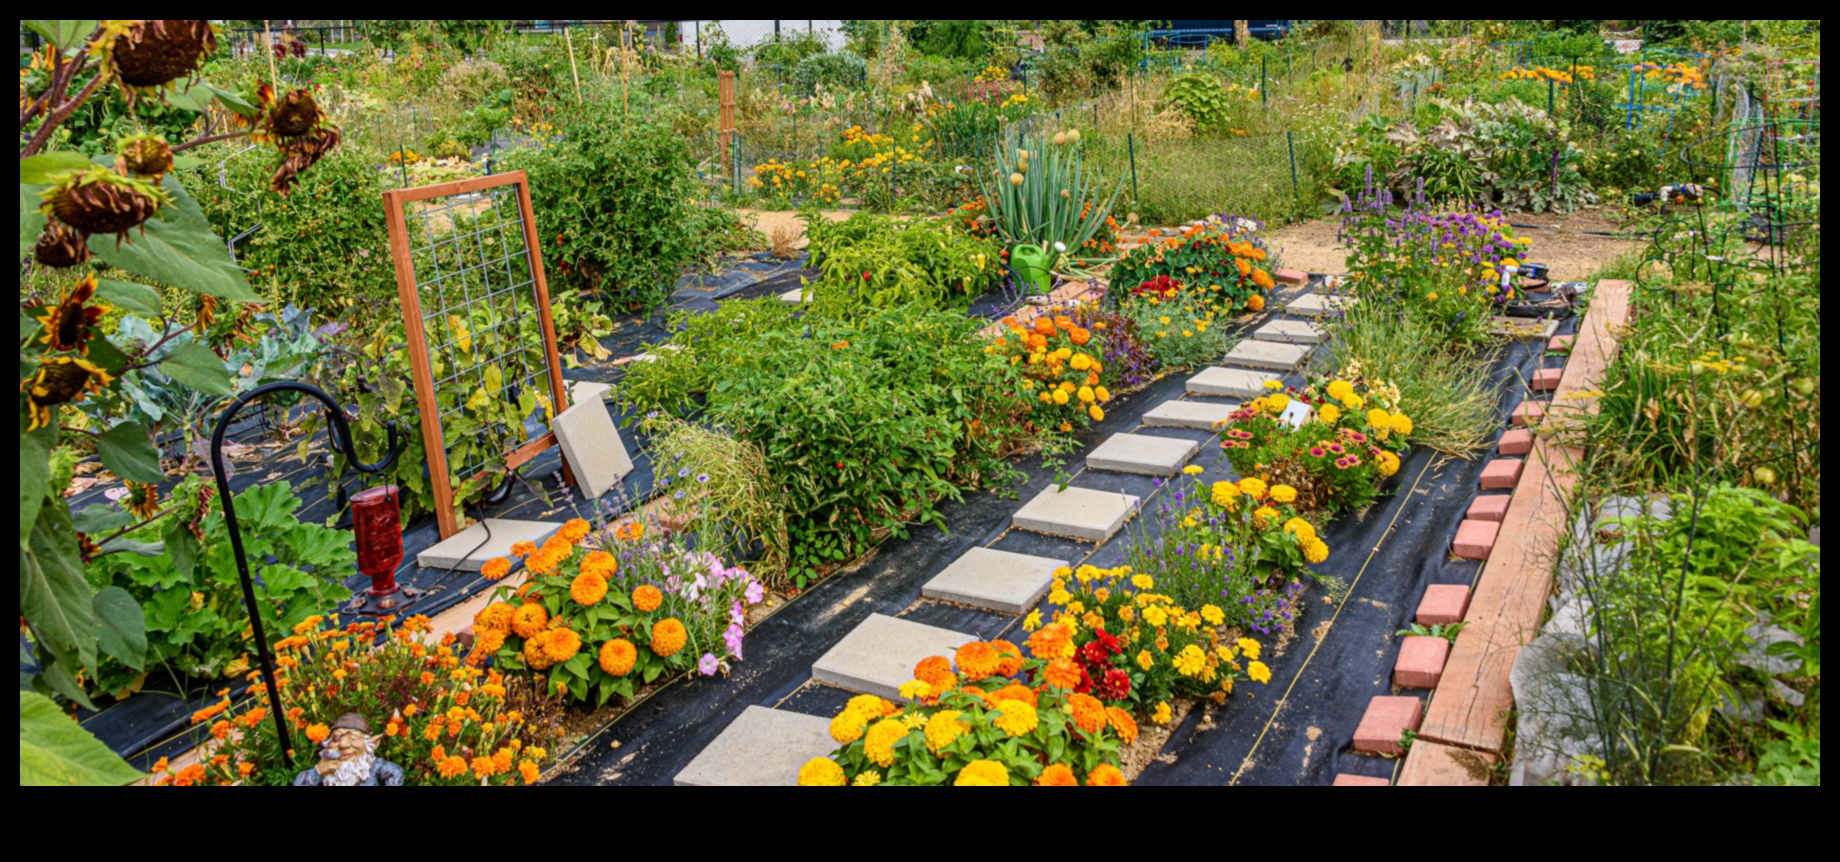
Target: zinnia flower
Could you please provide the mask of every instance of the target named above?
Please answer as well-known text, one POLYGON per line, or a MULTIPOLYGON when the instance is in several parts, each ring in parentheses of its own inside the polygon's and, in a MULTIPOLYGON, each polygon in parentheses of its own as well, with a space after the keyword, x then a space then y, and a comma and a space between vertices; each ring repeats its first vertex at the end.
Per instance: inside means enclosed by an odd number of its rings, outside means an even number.
POLYGON ((955 710, 941 710, 930 717, 924 726, 923 731, 928 749, 938 755, 966 731, 970 730, 970 724, 960 719, 962 712, 955 710))
POLYGON ((1071 769, 1065 764, 1056 763, 1047 766, 1035 780, 1036 786, 1078 786, 1077 780, 1071 769))
POLYGON ((1019 648, 1014 644, 1005 640, 997 639, 989 642, 998 659, 996 674, 1005 677, 1011 677, 1020 671, 1023 664, 1023 659, 1019 648))
POLYGON ((1123 743, 1128 745, 1134 742, 1139 733, 1139 728, 1136 722, 1129 712, 1119 707, 1106 707, 1107 721, 1120 738, 1123 743))
POLYGON ((503 602, 493 602, 475 614, 473 621, 476 635, 479 631, 490 630, 502 632, 509 630, 513 618, 514 610, 512 606, 503 602))
POLYGON ((1284 484, 1279 484, 1271 487, 1270 492, 1272 500, 1280 504, 1288 504, 1293 502, 1297 496, 1297 490, 1292 486, 1284 484))
POLYGON ((893 746, 908 734, 908 728, 901 720, 892 718, 885 718, 870 727, 864 738, 864 757, 884 768, 892 766, 896 758, 893 746))
POLYGON ((511 631, 521 638, 531 638, 545 629, 549 620, 547 611, 541 604, 532 603, 519 606, 512 614, 511 623, 511 631))
POLYGON ((662 594, 656 587, 649 584, 643 584, 633 590, 631 598, 633 604, 640 612, 650 612, 657 609, 662 602, 662 594))
POLYGON ((1058 658, 1049 662, 1043 673, 1045 681, 1052 686, 1064 689, 1071 690, 1079 686, 1081 679, 1078 665, 1070 659, 1058 658))
POLYGON ((503 557, 497 557, 486 561, 481 568, 481 576, 488 580, 496 581, 502 578, 510 571, 511 561, 503 557))
POLYGON ((846 786, 847 782, 842 767, 828 757, 816 757, 806 762, 799 770, 797 782, 797 786, 846 786))
POLYGON ((983 759, 971 761, 961 770, 954 782, 954 786, 1009 786, 1008 768, 998 761, 983 759))
POLYGON ((1013 682, 989 694, 988 700, 999 705, 1005 701, 1021 701, 1032 707, 1039 707, 1038 693, 1033 689, 1019 683, 1013 682))
POLYGON ((585 607, 590 607, 600 602, 605 596, 608 590, 607 582, 598 575, 584 571, 571 581, 570 594, 573 601, 585 607))
POLYGON ((581 645, 580 635, 567 628, 558 628, 549 631, 548 637, 544 639, 543 649, 546 657, 552 665, 566 661, 578 653, 581 645))
POLYGON ((999 657, 991 644, 980 641, 972 641, 958 648, 955 654, 955 662, 958 672, 969 682, 978 682, 997 672, 999 664, 999 657))
POLYGON ((600 648, 598 659, 602 670, 615 677, 624 676, 634 668, 637 658, 637 648, 628 640, 621 637, 608 641, 600 648))
POLYGON ((1067 705, 1073 717, 1075 725, 1081 730, 1087 733, 1094 733, 1105 726, 1107 719, 1103 703, 1090 695, 1073 692, 1067 695, 1067 705))
POLYGON ((668 658, 681 651, 687 642, 687 632, 683 623, 675 617, 669 617, 655 623, 651 630, 650 648, 661 657, 668 658))
POLYGON ((574 518, 564 523, 557 534, 571 544, 577 543, 586 536, 590 529, 590 524, 583 518, 574 518))
POLYGON ((1089 773, 1087 779, 1088 786, 1126 786, 1129 784, 1120 770, 1111 764, 1100 764, 1089 773))
POLYGON ((994 725, 1012 737, 1020 736, 1033 732, 1039 724, 1039 715, 1034 706, 1024 701, 1012 699, 998 702, 996 707, 997 713, 993 721, 994 725))

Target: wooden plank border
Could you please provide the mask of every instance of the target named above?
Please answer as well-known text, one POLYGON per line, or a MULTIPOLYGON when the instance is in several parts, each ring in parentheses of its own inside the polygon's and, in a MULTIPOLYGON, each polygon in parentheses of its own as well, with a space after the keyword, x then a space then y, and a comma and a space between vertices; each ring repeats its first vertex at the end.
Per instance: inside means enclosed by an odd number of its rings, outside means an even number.
MULTIPOLYGON (((1465 626, 1457 638, 1418 735, 1422 739, 1487 753, 1500 753, 1504 745, 1507 717, 1513 704, 1508 674, 1522 647, 1537 635, 1551 589, 1558 546, 1569 519, 1567 506, 1578 478, 1574 470, 1582 460, 1582 451, 1565 445, 1552 434, 1540 434, 1518 481, 1496 543, 1474 586, 1465 626)), ((1594 394, 1617 350, 1617 333, 1629 320, 1630 286, 1626 280, 1599 281, 1543 424, 1566 421, 1567 416, 1596 410, 1594 394)), ((1406 775, 1437 775, 1437 769, 1412 770, 1408 767, 1406 775)))
MULTIPOLYGON (((383 195, 391 251, 410 356, 412 373, 440 535, 444 540, 459 531, 458 520, 426 339, 418 287, 406 225, 405 208, 409 203, 513 185, 517 187, 522 228, 531 270, 550 380, 552 403, 557 414, 568 407, 568 393, 562 375, 554 325, 526 173, 522 170, 418 187, 386 191, 383 195)), ((553 432, 547 432, 506 452, 508 467, 517 468, 557 443, 553 432)), ((573 482, 565 464, 565 478, 573 482)))

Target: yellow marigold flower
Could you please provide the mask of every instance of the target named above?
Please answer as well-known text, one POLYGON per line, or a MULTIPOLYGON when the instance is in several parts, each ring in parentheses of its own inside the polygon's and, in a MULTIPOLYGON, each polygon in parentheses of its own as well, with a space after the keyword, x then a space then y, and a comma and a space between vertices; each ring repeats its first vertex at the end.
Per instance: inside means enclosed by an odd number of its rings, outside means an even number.
POLYGON ((1284 385, 1281 380, 1275 379, 1264 380, 1261 385, 1263 389, 1271 391, 1281 390, 1284 385))
POLYGON ((510 629, 514 612, 514 608, 506 602, 493 602, 474 615, 473 623, 476 633, 487 630, 504 632, 510 629))
POLYGON ((1204 468, 1192 464, 1183 468, 1183 473, 1186 475, 1197 475, 1204 472, 1204 468))
POLYGON ((1154 580, 1151 576, 1143 574, 1137 574, 1132 576, 1131 583, 1137 590, 1144 591, 1150 590, 1154 588, 1154 580))
POLYGON ((1254 660, 1249 663, 1247 670, 1248 677, 1256 682, 1263 684, 1269 684, 1271 677, 1271 672, 1268 666, 1261 662, 1254 660))
POLYGON ((1088 386, 1080 386, 1077 391, 1077 396, 1080 401, 1089 404, 1094 402, 1096 396, 1092 388, 1088 386))
POLYGON ((1239 488, 1235 483, 1227 481, 1214 482, 1211 488, 1211 498, 1216 505, 1232 511, 1236 506, 1236 499, 1241 493, 1239 488))
POLYGON ((830 721, 829 730, 831 738, 840 745, 849 745, 862 738, 871 719, 880 715, 870 715, 854 708, 846 708, 830 721))
POLYGON ((971 761, 961 770, 954 782, 954 786, 1009 786, 1008 768, 998 761, 983 759, 971 761))
POLYGON ((797 782, 797 786, 846 786, 847 782, 842 767, 828 757, 816 757, 806 762, 799 770, 797 782))
POLYGON ((605 597, 608 589, 607 582, 598 575, 584 572, 572 580, 569 594, 574 602, 585 607, 597 604, 605 597))
POLYGON ((683 623, 674 617, 669 617, 654 624, 651 630, 650 648, 659 656, 667 658, 679 652, 687 642, 687 632, 683 623))
POLYGON ((1266 493, 1267 487, 1265 482, 1255 477, 1244 477, 1237 483, 1240 491, 1253 499, 1262 499, 1266 493))
POLYGON ((970 730, 970 724, 960 719, 962 712, 957 710, 941 710, 930 717, 923 728, 923 732, 928 749, 937 755, 950 745, 965 732, 970 730))
POLYGON ((1270 491, 1271 499, 1280 504, 1288 504, 1294 502, 1298 493, 1295 487, 1285 484, 1272 485, 1270 491))
POLYGON ((1088 786, 1127 786, 1128 782, 1121 771, 1116 767, 1110 764, 1100 764, 1089 773, 1087 780, 1088 786))
POLYGON ((1389 417, 1393 430, 1402 435, 1412 435, 1414 428, 1413 421, 1405 414, 1401 412, 1392 412, 1389 417))
POLYGON ((1337 401, 1345 401, 1354 395, 1353 385, 1349 381, 1337 379, 1330 382, 1325 390, 1328 397, 1337 401))
POLYGON ((1051 591, 1048 598, 1050 603, 1058 605, 1064 606, 1072 601, 1072 595, 1063 588, 1057 589, 1051 591))
POLYGON ((1206 656, 1196 644, 1189 644, 1176 654, 1173 663, 1177 671, 1185 676, 1194 677, 1199 675, 1206 665, 1206 656))
POLYGON ((511 631, 519 637, 527 639, 533 637, 545 629, 549 620, 547 610, 540 604, 533 603, 519 606, 513 613, 511 623, 511 631))
POLYGON ((1249 659, 1259 659, 1261 652, 1261 646, 1259 642, 1253 639, 1243 637, 1236 640, 1236 644, 1244 655, 1249 659))
POLYGON ((630 598, 635 608, 642 612, 650 612, 656 609, 661 605, 663 597, 661 591, 652 585, 644 584, 634 589, 630 598))
POLYGON ((1365 418, 1369 429, 1377 434, 1393 430, 1390 416, 1385 410, 1376 407, 1367 411, 1365 418))
POLYGON ((1077 779, 1069 766, 1061 763, 1055 763, 1046 767, 1035 780, 1036 786, 1078 786, 1077 779))
POLYGON ((1039 628, 1042 624, 1042 618, 1040 610, 1031 610, 1024 620, 1023 625, 1024 630, 1032 632, 1039 628))
POLYGON ((1172 716, 1172 712, 1168 701, 1162 701, 1157 704, 1152 713, 1152 718, 1156 723, 1166 725, 1170 723, 1172 716))
POLYGON ((1324 403, 1317 408, 1317 417, 1320 422, 1327 424, 1334 425, 1339 422, 1342 414, 1340 408, 1334 404, 1328 403, 1324 403))
POLYGON ((1142 670, 1148 671, 1152 669, 1154 665, 1154 658, 1152 654, 1149 650, 1145 649, 1140 651, 1135 660, 1142 670))
POLYGON ((1055 389, 1049 396, 1056 405, 1064 405, 1068 403, 1070 399, 1066 391, 1059 389, 1055 389))
POLYGON ((1293 517, 1286 521, 1283 527, 1283 531, 1305 541, 1315 538, 1316 534, 1313 525, 1299 517, 1293 517))
POLYGON ((894 745, 907 735, 909 729, 901 720, 891 718, 882 720, 871 726, 864 738, 864 755, 871 761, 884 768, 892 766, 896 759, 894 745))
POLYGON ((1143 617, 1145 622, 1154 627, 1161 627, 1165 625, 1167 621, 1167 612, 1160 606, 1153 605, 1143 609, 1143 617))
POLYGON ((1286 409, 1290 403, 1290 397, 1286 394, 1279 392, 1266 397, 1267 407, 1272 413, 1280 413, 1286 409))
POLYGON ((604 643, 599 652, 598 662, 602 670, 616 677, 623 676, 632 670, 637 660, 637 651, 635 645, 625 638, 617 638, 604 643))
POLYGON ((1069 361, 1070 367, 1077 371, 1086 371, 1091 365, 1091 358, 1085 354, 1076 354, 1069 361))
POLYGON ((1039 715, 1034 706, 1024 701, 1011 699, 999 702, 996 707, 997 713, 993 721, 994 725, 1012 737, 1017 737, 1033 732, 1039 724, 1039 715))
POLYGON ((1357 411, 1363 409, 1365 402, 1364 398, 1357 394, 1350 394, 1346 399, 1342 399, 1342 404, 1345 409, 1352 411, 1357 411))
POLYGON ((1312 538, 1303 542, 1303 551, 1306 562, 1313 565, 1325 562, 1329 555, 1329 547, 1319 538, 1312 538))
POLYGON ((1108 403, 1111 399, 1111 394, 1106 386, 1097 386, 1094 391, 1099 403, 1108 403))
POLYGON ((1211 626, 1218 626, 1224 623, 1224 613, 1221 608, 1211 604, 1204 604, 1200 612, 1201 617, 1211 626))
POLYGON ((923 702, 933 695, 933 689, 931 684, 923 680, 913 679, 899 686, 898 691, 901 697, 910 701, 923 702))
POLYGON ((1400 467, 1400 461, 1398 455, 1390 451, 1383 450, 1376 458, 1377 466, 1377 472, 1383 477, 1389 477, 1397 473, 1400 467))
POLYGON ((1261 528, 1267 528, 1276 520, 1280 513, 1274 508, 1268 506, 1261 506, 1253 512, 1254 523, 1261 528))
POLYGON ((1123 743, 1128 745, 1134 742, 1139 733, 1139 728, 1134 718, 1124 709, 1117 707, 1107 707, 1106 712, 1108 723, 1117 734, 1123 743))
POLYGON ((894 704, 878 696, 870 694, 863 694, 851 698, 846 705, 846 709, 857 710, 869 718, 877 718, 891 714, 898 709, 894 704))
POLYGON ((503 557, 496 557, 486 562, 481 569, 481 576, 488 580, 498 580, 504 577, 510 570, 511 562, 503 557))
POLYGON ((1087 407, 1087 412, 1093 421, 1098 422, 1105 420, 1105 412, 1096 403, 1087 407))

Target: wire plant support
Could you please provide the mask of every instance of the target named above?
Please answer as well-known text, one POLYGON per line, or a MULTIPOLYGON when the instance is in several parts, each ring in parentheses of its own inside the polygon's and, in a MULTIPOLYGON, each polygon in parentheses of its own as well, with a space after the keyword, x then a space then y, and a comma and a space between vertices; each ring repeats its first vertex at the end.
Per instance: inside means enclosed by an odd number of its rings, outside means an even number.
POLYGON ((386 423, 387 451, 380 463, 367 464, 359 460, 350 432, 346 410, 326 392, 312 385, 295 381, 280 381, 259 386, 235 398, 221 413, 212 435, 210 454, 212 468, 260 663, 280 744, 284 751, 291 747, 291 736, 281 703, 276 677, 276 670, 242 539, 223 453, 224 439, 237 414, 248 404, 274 392, 294 392, 310 396, 320 401, 330 414, 330 446, 345 455, 352 467, 363 473, 380 473, 392 465, 401 449, 394 420, 386 423))

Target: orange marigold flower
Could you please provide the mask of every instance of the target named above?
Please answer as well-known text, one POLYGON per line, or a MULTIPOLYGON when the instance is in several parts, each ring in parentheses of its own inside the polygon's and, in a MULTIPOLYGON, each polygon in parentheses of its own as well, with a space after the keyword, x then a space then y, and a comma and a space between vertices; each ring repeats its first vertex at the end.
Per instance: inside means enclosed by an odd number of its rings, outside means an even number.
POLYGON ((1128 783, 1122 773, 1117 767, 1110 764, 1100 764, 1089 773, 1087 779, 1088 786, 1127 786, 1128 783))
POLYGON ((1128 745, 1135 741, 1139 732, 1138 725, 1128 711, 1115 706, 1106 708, 1107 721, 1123 742, 1128 745))
POLYGON ((967 681, 974 682, 980 681, 990 676, 998 670, 999 658, 996 652, 988 642, 973 641, 960 646, 955 654, 955 662, 958 672, 964 676, 967 681))
POLYGON ((210 732, 213 737, 218 740, 222 740, 227 737, 231 729, 231 725, 229 721, 220 719, 211 725, 210 732))
POLYGON ((324 741, 329 735, 329 727, 322 723, 312 723, 307 728, 305 734, 308 739, 316 744, 324 741))
POLYGON ((180 769, 173 777, 173 786, 192 786, 197 784, 205 778, 205 766, 200 763, 194 763, 180 769))
POLYGON ((633 605, 641 612, 650 612, 657 609, 661 605, 663 597, 661 591, 649 584, 644 584, 634 589, 631 597, 633 605))
POLYGON ((584 571, 571 581, 570 594, 573 601, 585 607, 593 606, 601 601, 605 596, 608 590, 607 582, 599 575, 584 571))
POLYGON ((581 564, 580 571, 585 574, 592 574, 609 581, 618 571, 618 559, 612 554, 604 550, 594 550, 586 555, 581 564))
POLYGON ((638 541, 643 537, 645 530, 644 524, 636 521, 630 521, 615 529, 615 537, 623 541, 638 541))
POLYGON ((628 640, 620 637, 604 643, 599 652, 599 665, 605 672, 616 677, 623 676, 631 671, 635 665, 637 657, 636 647, 628 640))
POLYGON ((673 616, 654 623, 651 632, 650 648, 659 656, 667 658, 681 651, 687 642, 687 632, 682 622, 673 616))
POLYGON ((497 557, 487 561, 482 567, 481 576, 488 580, 499 580, 509 573, 512 561, 503 557, 497 557))
POLYGON ((1023 659, 1020 649, 1014 644, 1005 640, 998 639, 990 641, 991 646, 999 656, 999 662, 996 674, 1006 677, 1013 676, 1020 671, 1023 664, 1023 659))
POLYGON ((1101 701, 1089 695, 1073 691, 1067 697, 1067 703, 1071 710, 1076 726, 1086 733, 1095 733, 1107 724, 1107 716, 1104 705, 1101 701))
POLYGON ((1261 268, 1253 271, 1252 278, 1253 282, 1262 290, 1271 290, 1274 286, 1274 282, 1270 274, 1261 268))
POLYGON ((1072 659, 1058 658, 1049 662, 1044 672, 1044 678, 1049 684, 1059 688, 1071 690, 1079 686, 1081 678, 1078 665, 1072 659))
POLYGON ((455 755, 442 760, 438 768, 439 775, 443 778, 454 778, 465 774, 468 768, 467 761, 462 757, 455 755))
POLYGON ((191 718, 191 723, 196 724, 211 720, 226 710, 230 702, 226 699, 201 709, 194 712, 191 718))
POLYGON ((527 540, 520 540, 512 545, 510 549, 510 555, 521 557, 527 556, 536 550, 537 546, 534 543, 527 540))
POLYGON ((1017 700, 1025 702, 1032 706, 1039 706, 1039 696, 1037 691, 1019 683, 1013 682, 991 693, 989 697, 990 701, 999 703, 1005 700, 1017 700))
POLYGON ((476 634, 481 631, 490 630, 502 632, 509 631, 515 609, 507 603, 501 602, 493 602, 475 614, 473 621, 476 634))
POLYGON ((1033 327, 1036 332, 1044 336, 1052 335, 1057 331, 1052 320, 1046 317, 1039 317, 1034 320, 1033 327))
POLYGON ((1027 641, 1028 648, 1035 658, 1047 661, 1072 655, 1072 646, 1071 635, 1064 626, 1057 624, 1048 624, 1031 633, 1027 641))
POLYGON ((575 518, 567 521, 559 529, 557 534, 572 544, 578 542, 587 535, 590 530, 589 522, 581 518, 575 518))
POLYGON ((914 676, 932 686, 935 692, 941 692, 956 687, 957 680, 949 661, 942 656, 929 656, 916 664, 914 676))
POLYGON ((1070 333, 1070 338, 1073 344, 1078 345, 1085 345, 1090 341, 1091 335, 1091 331, 1082 327, 1074 327, 1070 333))
MULTIPOLYGON (((578 653, 582 644, 580 636, 575 632, 566 628, 557 628, 549 631, 548 637, 544 639, 544 651, 552 665, 566 661, 578 653)), ((458 692, 456 697, 465 692, 458 692)))
POLYGON ((521 761, 518 767, 520 775, 526 784, 534 784, 540 776, 540 772, 537 762, 527 759, 521 761))
POLYGON ((1056 763, 1047 766, 1036 779, 1035 784, 1039 786, 1078 786, 1078 782, 1072 770, 1065 764, 1056 763))
POLYGON ((528 603, 520 606, 513 611, 510 626, 512 633, 522 638, 531 638, 545 629, 549 621, 547 610, 540 603, 528 603))
POLYGON ((1247 298, 1247 306, 1248 310, 1255 313, 1263 310, 1265 306, 1265 300, 1263 295, 1257 294, 1253 294, 1247 298))

